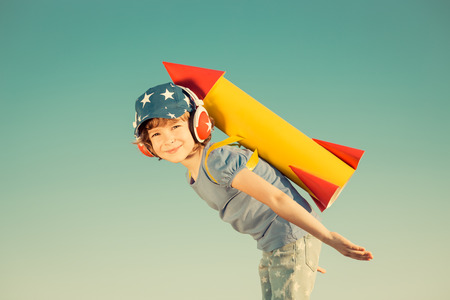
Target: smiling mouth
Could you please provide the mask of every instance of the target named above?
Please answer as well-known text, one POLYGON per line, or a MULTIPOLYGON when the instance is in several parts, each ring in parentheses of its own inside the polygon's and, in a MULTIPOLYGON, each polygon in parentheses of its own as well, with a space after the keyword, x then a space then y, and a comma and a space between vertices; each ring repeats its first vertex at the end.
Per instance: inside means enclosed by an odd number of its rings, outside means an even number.
POLYGON ((171 154, 174 154, 176 151, 177 153, 177 151, 181 146, 182 145, 179 146, 174 148, 170 150, 164 152, 171 154))

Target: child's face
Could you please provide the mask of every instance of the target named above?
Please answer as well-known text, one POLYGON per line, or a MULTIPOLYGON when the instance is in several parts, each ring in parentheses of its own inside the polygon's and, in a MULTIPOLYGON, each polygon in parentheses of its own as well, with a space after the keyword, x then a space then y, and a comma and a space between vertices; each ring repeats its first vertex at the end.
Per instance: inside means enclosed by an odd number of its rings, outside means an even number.
POLYGON ((188 121, 177 119, 175 123, 171 122, 165 125, 154 128, 148 131, 149 137, 156 155, 165 160, 175 163, 183 162, 188 157, 192 154, 195 143, 190 131, 188 121))

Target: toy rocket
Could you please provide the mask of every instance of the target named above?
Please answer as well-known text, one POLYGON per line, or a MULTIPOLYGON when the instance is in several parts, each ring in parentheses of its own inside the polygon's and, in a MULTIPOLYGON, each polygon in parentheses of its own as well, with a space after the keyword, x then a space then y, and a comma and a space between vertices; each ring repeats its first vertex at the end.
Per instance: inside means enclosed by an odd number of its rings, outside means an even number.
POLYGON ((198 97, 204 101, 204 106, 215 121, 217 127, 229 136, 239 136, 243 138, 239 143, 249 149, 258 151, 260 157, 269 162, 286 176, 310 194, 318 207, 322 212, 333 203, 355 170, 364 151, 310 138, 288 123, 223 77, 225 71, 220 71, 171 63, 163 62, 171 78, 174 83, 191 89, 198 97))

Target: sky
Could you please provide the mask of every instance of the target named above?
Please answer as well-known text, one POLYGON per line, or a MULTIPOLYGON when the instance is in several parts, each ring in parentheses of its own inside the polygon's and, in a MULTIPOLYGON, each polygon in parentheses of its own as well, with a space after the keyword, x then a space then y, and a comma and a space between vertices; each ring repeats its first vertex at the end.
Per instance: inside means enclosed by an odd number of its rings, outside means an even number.
MULTIPOLYGON (((0 5, 0 112, 1 154, 0 181, 0 300, 173 299, 261 299, 257 268, 261 255, 253 238, 236 233, 186 185, 184 167, 142 156, 133 144, 134 101, 149 87, 170 81, 161 61, 226 71, 226 78, 310 137, 366 150, 357 170, 336 202, 321 215, 324 225, 372 251, 375 258, 369 262, 351 261, 326 245, 322 249, 320 264, 328 273, 318 274, 312 299, 445 299, 450 297, 448 251, 450 244, 448 237, 450 202, 445 190, 448 184, 450 111, 450 2, 441 0, 244 1, 97 1, 23 1, 1 0, 0 5)), ((226 136, 216 129, 213 140, 220 141, 226 136)))

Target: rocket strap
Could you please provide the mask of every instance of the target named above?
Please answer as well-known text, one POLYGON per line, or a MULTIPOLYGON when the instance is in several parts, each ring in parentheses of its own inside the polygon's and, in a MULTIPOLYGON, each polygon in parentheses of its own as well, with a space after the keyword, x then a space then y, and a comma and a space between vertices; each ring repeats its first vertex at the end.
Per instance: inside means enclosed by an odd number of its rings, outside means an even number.
MULTIPOLYGON (((245 139, 244 138, 237 136, 232 136, 220 142, 214 143, 208 150, 205 156, 205 168, 208 175, 215 183, 218 183, 216 179, 212 176, 208 169, 207 160, 209 156, 210 152, 223 146, 237 142, 243 139, 245 139)), ((255 149, 255 150, 247 162, 246 167, 248 169, 251 171, 255 168, 258 163, 259 159, 257 149, 255 149)))

